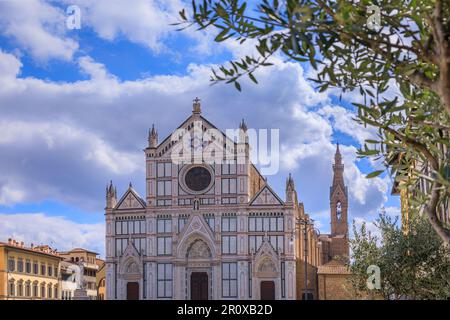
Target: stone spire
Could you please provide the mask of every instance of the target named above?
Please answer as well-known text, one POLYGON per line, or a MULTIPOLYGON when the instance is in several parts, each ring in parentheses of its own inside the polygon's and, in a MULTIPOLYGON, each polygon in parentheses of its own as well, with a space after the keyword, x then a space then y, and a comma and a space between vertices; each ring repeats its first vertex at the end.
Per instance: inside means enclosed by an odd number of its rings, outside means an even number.
POLYGON ((151 130, 149 130, 149 134, 148 138, 149 148, 156 148, 158 144, 158 134, 155 128, 153 123, 151 130))
POLYGON ((290 191, 295 190, 295 186, 294 181, 292 178, 291 173, 289 173, 289 175, 287 179, 286 180, 286 191, 290 191))
POLYGON ((333 165, 333 174, 334 172, 333 179, 333 190, 337 185, 341 185, 343 188, 344 186, 344 178, 343 176, 344 166, 342 162, 342 156, 340 152, 339 146, 339 142, 336 147, 335 158, 335 162, 333 165))
POLYGON ((295 206, 297 203, 297 193, 295 189, 295 184, 291 174, 290 172, 289 175, 287 179, 286 180, 286 203, 293 203, 295 206))
POLYGON ((248 129, 244 119, 242 119, 242 121, 239 126, 239 128, 245 132, 247 132, 248 129))
POLYGON ((349 257, 348 230, 348 191, 344 181, 344 165, 342 161, 342 156, 339 148, 339 144, 337 144, 335 155, 335 160, 333 166, 333 183, 330 189, 330 203, 331 225, 331 235, 332 239, 331 252, 331 257, 339 256, 344 257, 349 257))
POLYGON ((338 165, 342 164, 342 156, 340 152, 339 145, 339 143, 337 143, 337 145, 335 155, 335 164, 340 164, 338 165))
POLYGON ((193 114, 196 114, 200 115, 201 113, 201 107, 200 100, 197 96, 193 101, 193 114))
POLYGON ((113 208, 114 208, 117 203, 117 191, 115 187, 113 185, 111 180, 109 186, 106 187, 106 208, 112 209, 113 208))
POLYGON ((249 140, 249 138, 247 132, 248 129, 244 119, 242 119, 242 121, 239 125, 239 142, 242 143, 248 144, 249 140))

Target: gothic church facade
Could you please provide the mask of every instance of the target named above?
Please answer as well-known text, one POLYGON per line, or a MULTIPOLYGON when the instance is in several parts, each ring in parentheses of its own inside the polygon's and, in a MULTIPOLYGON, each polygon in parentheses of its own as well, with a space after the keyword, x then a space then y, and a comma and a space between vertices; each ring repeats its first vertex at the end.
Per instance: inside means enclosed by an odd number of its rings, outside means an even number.
MULTIPOLYGON (((244 120, 240 125, 241 140, 233 143, 234 151, 243 155, 245 161, 238 161, 234 158, 223 163, 174 163, 173 154, 182 140, 174 139, 172 134, 160 143, 154 126, 149 133, 148 146, 144 151, 146 168, 146 194, 142 198, 131 185, 119 200, 112 182, 106 189, 106 299, 116 300, 133 299, 284 299, 288 300, 301 299, 302 291, 311 293, 314 299, 317 295, 317 279, 313 277, 307 288, 302 287, 301 265, 304 260, 304 243, 307 243, 307 262, 314 269, 330 260, 335 255, 348 255, 347 204, 347 190, 343 181, 343 166, 338 148, 334 168, 335 176, 331 190, 331 212, 332 234, 319 236, 311 225, 307 226, 307 242, 297 223, 299 218, 309 218, 298 200, 293 179, 290 175, 286 181, 286 198, 281 199, 251 162, 249 154, 250 146, 245 136, 247 129, 244 120)), ((177 128, 189 133, 197 127, 203 132, 217 128, 201 115, 200 101, 194 100, 192 115, 177 128)), ((228 137, 221 133, 213 139, 221 146, 228 137)), ((207 148, 204 143, 197 144, 192 138, 191 148, 207 148)))

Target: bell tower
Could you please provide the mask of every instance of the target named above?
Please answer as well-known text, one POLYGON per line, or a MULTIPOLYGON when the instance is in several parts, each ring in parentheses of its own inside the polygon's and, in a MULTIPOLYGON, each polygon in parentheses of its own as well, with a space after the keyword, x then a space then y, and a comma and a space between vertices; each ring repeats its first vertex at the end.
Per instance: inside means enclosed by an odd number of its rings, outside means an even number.
POLYGON ((342 162, 342 156, 339 147, 339 143, 337 145, 333 167, 333 183, 330 189, 330 201, 331 223, 331 235, 332 241, 331 256, 349 256, 348 233, 348 191, 346 185, 345 187, 343 172, 344 174, 344 165, 342 162))

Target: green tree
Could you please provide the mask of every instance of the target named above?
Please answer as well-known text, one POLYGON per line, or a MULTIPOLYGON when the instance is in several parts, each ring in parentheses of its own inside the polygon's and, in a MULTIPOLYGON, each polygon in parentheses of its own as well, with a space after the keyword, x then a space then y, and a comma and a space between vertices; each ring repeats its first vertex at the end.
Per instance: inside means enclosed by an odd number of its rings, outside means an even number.
POLYGON ((364 297, 371 296, 380 296, 386 299, 446 299, 450 297, 450 250, 436 234, 429 223, 422 217, 415 217, 408 226, 407 232, 403 232, 397 225, 396 221, 381 213, 376 225, 380 233, 380 239, 367 231, 365 223, 359 230, 353 224, 354 238, 350 241, 353 257, 350 268, 354 276, 350 281, 357 295, 364 297), (369 275, 366 270, 371 264, 380 267, 381 288, 370 290, 366 283, 369 275))
MULTIPOLYGON (((450 245, 450 228, 439 219, 440 211, 448 206, 450 191, 450 158, 448 153, 450 138, 450 0, 444 0, 274 0, 260 0, 252 9, 246 1, 234 0, 194 0, 189 13, 184 9, 180 12, 181 22, 175 23, 183 28, 195 26, 199 29, 210 29, 216 32, 215 42, 236 40, 241 44, 249 40, 256 40, 256 53, 236 60, 212 70, 211 81, 233 83, 237 89, 241 90, 240 78, 247 77, 257 84, 254 73, 259 67, 271 66, 270 57, 278 53, 298 62, 309 62, 318 73, 313 80, 321 92, 333 86, 348 91, 358 91, 364 98, 364 103, 354 103, 358 110, 357 121, 366 126, 377 127, 379 137, 367 141, 358 152, 360 157, 373 157, 385 160, 387 165, 398 180, 407 180, 399 186, 403 188, 414 186, 420 177, 431 183, 430 189, 422 194, 416 193, 414 200, 426 213, 431 224, 436 232, 446 243, 450 245), (400 89, 402 96, 389 97, 386 90, 394 84, 400 89), (374 23, 379 16, 379 27, 374 23)), ((368 175, 370 179, 380 174, 385 170, 378 170, 368 175)))

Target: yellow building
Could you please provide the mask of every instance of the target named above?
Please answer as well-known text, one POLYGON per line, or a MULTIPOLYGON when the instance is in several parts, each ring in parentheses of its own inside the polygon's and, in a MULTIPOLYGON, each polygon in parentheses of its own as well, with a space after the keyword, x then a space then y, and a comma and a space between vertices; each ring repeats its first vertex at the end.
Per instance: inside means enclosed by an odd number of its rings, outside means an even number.
MULTIPOLYGON (((402 229, 404 233, 408 232, 409 223, 414 217, 414 212, 418 212, 421 217, 424 213, 424 204, 416 211, 410 207, 410 199, 414 199, 419 191, 426 194, 430 194, 431 190, 431 184, 423 178, 419 178, 416 184, 412 186, 408 187, 403 186, 409 182, 408 180, 398 181, 395 182, 392 189, 391 194, 400 196, 401 210, 401 215, 402 229)), ((437 207, 437 217, 440 222, 445 226, 450 226, 450 201, 446 203, 444 203, 437 207)))
POLYGON ((98 270, 96 275, 97 295, 97 300, 105 300, 106 286, 106 274, 105 261, 100 259, 97 259, 97 265, 99 266, 99 270, 98 270))
MULTIPOLYGON (((408 230, 409 222, 414 219, 417 212, 421 217, 424 213, 424 205, 414 208, 413 201, 417 196, 419 194, 425 194, 429 195, 431 193, 432 183, 425 177, 432 177, 432 170, 427 162, 416 161, 411 163, 405 175, 404 171, 401 176, 397 172, 391 194, 400 196, 401 208, 402 229, 405 234, 408 230)), ((437 218, 442 224, 448 228, 450 227, 450 200, 442 203, 437 207, 437 218)), ((450 158, 450 151, 445 144, 439 143, 436 146, 443 158, 450 158)), ((404 159, 405 155, 400 153, 398 156, 393 158, 389 164, 392 165, 396 164, 405 165, 404 159)), ((448 178, 450 177, 450 168, 448 165, 444 171, 444 176, 448 178)), ((444 138, 449 139, 448 134, 444 133, 444 138)))
POLYGON ((0 300, 14 300, 18 299, 37 300, 54 300, 60 298, 59 281, 59 265, 61 258, 56 251, 47 246, 40 246, 34 247, 32 244, 30 248, 25 247, 23 242, 20 243, 10 238, 7 243, 0 242, 0 300))

